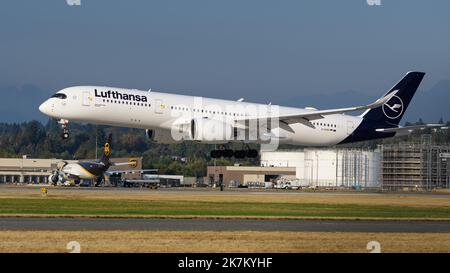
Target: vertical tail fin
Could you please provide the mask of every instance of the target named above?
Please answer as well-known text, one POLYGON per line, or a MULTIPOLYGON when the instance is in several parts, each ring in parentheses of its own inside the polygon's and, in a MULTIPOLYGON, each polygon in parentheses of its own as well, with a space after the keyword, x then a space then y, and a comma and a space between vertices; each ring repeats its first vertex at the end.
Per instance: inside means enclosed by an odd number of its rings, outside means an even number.
POLYGON ((106 142, 104 145, 103 153, 101 161, 102 162, 106 165, 109 165, 110 163, 111 146, 112 140, 112 134, 110 133, 106 142))
POLYGON ((385 123, 393 125, 398 125, 406 110, 410 102, 422 80, 425 74, 426 73, 420 72, 408 72, 398 83, 385 94, 385 96, 397 90, 397 93, 390 100, 383 105, 379 107, 372 109, 367 110, 362 116, 365 120, 375 121, 379 123, 385 123))

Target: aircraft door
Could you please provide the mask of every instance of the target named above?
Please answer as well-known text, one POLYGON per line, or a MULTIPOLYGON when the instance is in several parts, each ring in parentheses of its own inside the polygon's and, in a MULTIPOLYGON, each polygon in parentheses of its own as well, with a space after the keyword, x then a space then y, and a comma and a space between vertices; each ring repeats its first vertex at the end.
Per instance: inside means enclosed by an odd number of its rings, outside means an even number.
POLYGON ((166 106, 161 99, 156 99, 155 102, 155 113, 158 114, 163 114, 166 107, 166 106))
POLYGON ((347 121, 347 135, 351 135, 354 131, 355 129, 355 125, 353 121, 347 121))
POLYGON ((85 106, 90 106, 91 102, 90 92, 88 91, 84 91, 82 97, 82 105, 85 106))

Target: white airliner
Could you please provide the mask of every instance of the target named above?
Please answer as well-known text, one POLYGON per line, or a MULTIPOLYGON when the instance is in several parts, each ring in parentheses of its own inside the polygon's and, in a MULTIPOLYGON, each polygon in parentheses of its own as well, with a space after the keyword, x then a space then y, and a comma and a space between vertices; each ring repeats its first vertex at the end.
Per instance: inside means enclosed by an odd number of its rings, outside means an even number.
POLYGON ((188 140, 197 142, 221 144, 221 149, 212 151, 211 157, 257 157, 257 151, 249 149, 234 151, 227 148, 226 143, 238 141, 245 143, 278 143, 308 146, 328 146, 406 134, 415 129, 433 127, 442 127, 442 124, 429 124, 414 126, 400 127, 399 123, 425 74, 421 72, 409 72, 381 98, 368 105, 325 110, 318 110, 314 108, 293 108, 244 102, 242 98, 236 101, 214 99, 139 90, 97 86, 79 86, 62 89, 39 106, 39 110, 50 117, 58 119, 63 129, 62 138, 69 138, 68 121, 146 129, 148 138, 159 143, 175 143, 188 140), (365 109, 363 114, 356 116, 345 115, 344 113, 365 109))

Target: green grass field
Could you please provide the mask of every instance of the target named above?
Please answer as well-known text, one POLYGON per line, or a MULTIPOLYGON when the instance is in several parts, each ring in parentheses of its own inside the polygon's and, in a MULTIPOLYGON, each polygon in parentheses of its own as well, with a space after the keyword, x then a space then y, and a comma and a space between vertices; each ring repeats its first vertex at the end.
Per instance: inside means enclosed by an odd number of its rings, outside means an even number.
POLYGON ((157 217, 166 216, 187 217, 198 216, 241 217, 311 217, 334 218, 368 218, 431 219, 437 218, 444 219, 450 219, 450 207, 432 207, 434 208, 395 205, 361 204, 339 204, 305 203, 263 202, 224 202, 177 200, 162 200, 88 199, 55 198, 47 197, 41 198, 0 198, 0 214, 5 215, 67 215, 80 216, 84 215, 97 216, 136 216, 157 217))

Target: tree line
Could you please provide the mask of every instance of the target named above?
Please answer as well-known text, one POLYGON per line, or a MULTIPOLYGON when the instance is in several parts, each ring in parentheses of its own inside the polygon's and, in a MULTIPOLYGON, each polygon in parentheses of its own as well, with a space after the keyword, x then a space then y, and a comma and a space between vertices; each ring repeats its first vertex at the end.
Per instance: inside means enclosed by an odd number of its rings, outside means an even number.
MULTIPOLYGON (((35 121, 20 123, 0 123, 0 157, 20 157, 24 155, 34 158, 59 158, 67 160, 72 159, 93 159, 101 157, 102 149, 106 137, 109 133, 113 134, 112 157, 143 157, 143 168, 157 168, 161 174, 182 174, 186 176, 206 176, 206 165, 232 165, 236 163, 243 165, 252 165, 259 164, 258 159, 235 160, 235 158, 216 160, 211 159, 209 153, 214 149, 214 145, 208 145, 191 142, 185 142, 178 144, 158 144, 148 140, 143 130, 139 129, 122 128, 73 123, 70 128, 72 136, 67 140, 61 140, 61 129, 56 120, 51 119, 45 124, 35 121)), ((420 142, 424 133, 431 134, 433 143, 440 144, 450 144, 450 135, 448 130, 438 130, 428 129, 426 130, 418 130, 408 136, 381 140, 368 141, 345 145, 339 147, 375 149, 378 144, 400 142, 420 142)), ((279 149, 302 149, 297 146, 281 145, 279 149)), ((242 149, 244 144, 234 143, 230 148, 237 149, 242 149)), ((407 123, 407 125, 420 124, 421 120, 415 123, 407 123)), ((258 145, 251 145, 251 148, 259 149, 258 145)))
MULTIPOLYGON (((182 174, 188 176, 206 176, 206 166, 215 164, 220 165, 233 165, 235 161, 224 159, 214 161, 210 156, 210 151, 214 149, 214 145, 208 145, 191 142, 185 142, 178 144, 158 144, 147 139, 142 129, 122 128, 96 125, 72 123, 70 127, 71 137, 67 140, 61 140, 61 134, 62 130, 56 120, 50 118, 47 123, 43 124, 37 121, 32 121, 21 123, 0 123, 0 157, 20 157, 24 155, 33 158, 59 158, 67 160, 74 159, 95 159, 101 157, 103 145, 109 132, 113 134, 112 149, 112 157, 143 157, 143 168, 158 169, 161 174, 182 174)), ((258 164, 257 159, 251 160, 239 160, 240 165, 247 165, 258 164)), ((233 149, 242 149, 242 144, 232 144, 233 149)), ((254 144, 252 148, 257 148, 254 144)))

